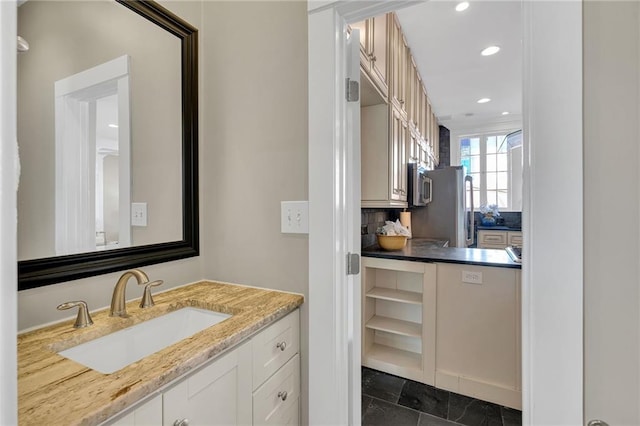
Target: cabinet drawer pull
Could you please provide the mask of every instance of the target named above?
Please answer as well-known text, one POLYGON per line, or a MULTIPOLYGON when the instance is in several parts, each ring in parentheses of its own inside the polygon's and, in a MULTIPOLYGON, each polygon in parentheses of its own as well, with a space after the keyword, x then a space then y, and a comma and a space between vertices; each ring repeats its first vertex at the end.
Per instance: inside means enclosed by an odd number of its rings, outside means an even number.
POLYGON ((276 347, 282 351, 285 351, 286 347, 287 346, 285 341, 284 341, 277 343, 276 347))
POLYGON ((282 401, 286 401, 288 395, 286 391, 280 391, 277 395, 282 401))
POLYGON ((185 419, 176 420, 173 424, 173 426, 189 426, 189 421, 186 417, 185 419))

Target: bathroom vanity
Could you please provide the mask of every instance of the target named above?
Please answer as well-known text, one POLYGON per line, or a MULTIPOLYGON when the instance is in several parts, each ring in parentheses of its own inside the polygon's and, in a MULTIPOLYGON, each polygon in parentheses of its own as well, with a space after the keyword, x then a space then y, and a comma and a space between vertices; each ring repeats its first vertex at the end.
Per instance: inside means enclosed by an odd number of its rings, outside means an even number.
POLYGON ((60 424, 107 424, 120 425, 151 424, 177 425, 200 424, 269 424, 294 425, 299 423, 300 364, 299 357, 299 314, 297 308, 304 302, 301 295, 215 282, 203 281, 155 295, 155 306, 142 310, 136 300, 127 304, 128 318, 110 317, 106 310, 93 314, 94 326, 77 329, 68 321, 26 333, 18 336, 18 367, 19 423, 23 425, 60 424), (229 318, 112 373, 104 374, 59 355, 61 351, 185 308, 189 307, 229 314, 229 318))

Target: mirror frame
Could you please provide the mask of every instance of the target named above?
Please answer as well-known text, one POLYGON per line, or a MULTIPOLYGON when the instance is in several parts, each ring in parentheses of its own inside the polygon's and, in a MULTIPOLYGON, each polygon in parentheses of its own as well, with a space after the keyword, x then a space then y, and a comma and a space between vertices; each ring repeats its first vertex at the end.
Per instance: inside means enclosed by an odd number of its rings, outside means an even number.
POLYGON ((182 198, 183 240, 133 247, 28 260, 18 262, 18 290, 24 290, 133 268, 191 257, 199 256, 199 212, 198 189, 198 50, 197 29, 154 1, 124 0, 114 0, 181 39, 182 100, 182 198))

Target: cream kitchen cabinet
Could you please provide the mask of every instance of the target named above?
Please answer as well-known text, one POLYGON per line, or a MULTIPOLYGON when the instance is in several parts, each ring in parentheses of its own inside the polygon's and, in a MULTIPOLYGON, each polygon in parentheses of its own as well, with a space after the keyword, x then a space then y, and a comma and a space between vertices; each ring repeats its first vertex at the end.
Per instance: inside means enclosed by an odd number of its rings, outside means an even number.
POLYGON ((390 95, 389 93, 390 103, 394 104, 405 118, 407 117, 408 99, 409 90, 407 85, 408 75, 409 51, 407 44, 396 14, 392 14, 390 25, 390 36, 389 40, 390 46, 391 76, 390 74, 390 95))
POLYGON ((424 383, 433 385, 435 368, 436 286, 436 266, 432 263, 415 262, 362 257, 362 365, 424 383))
POLYGON ((518 231, 496 230, 487 230, 483 229, 478 231, 478 248, 503 249, 509 246, 515 246, 522 247, 522 232, 518 231))
POLYGON ((436 387, 521 410, 521 396, 520 271, 516 269, 478 266, 459 264, 438 264, 436 338, 436 387), (471 274, 476 280, 464 279, 471 274))
POLYGON ((224 425, 299 425, 300 368, 299 359, 299 311, 296 310, 258 333, 230 351, 210 361, 196 370, 166 386, 158 395, 131 408, 105 423, 118 426, 160 424, 167 426, 224 425))
POLYGON ((361 158, 362 188, 361 186, 362 207, 373 207, 384 208, 393 207, 400 208, 407 207, 407 140, 409 136, 407 123, 403 119, 399 110, 384 104, 380 104, 361 108, 361 158))
POLYGON ((389 23, 391 18, 391 14, 387 14, 371 18, 351 25, 352 28, 360 30, 360 61, 361 67, 373 81, 382 95, 386 98, 388 94, 388 71, 389 65, 387 60, 389 48, 388 44, 389 34, 389 23))

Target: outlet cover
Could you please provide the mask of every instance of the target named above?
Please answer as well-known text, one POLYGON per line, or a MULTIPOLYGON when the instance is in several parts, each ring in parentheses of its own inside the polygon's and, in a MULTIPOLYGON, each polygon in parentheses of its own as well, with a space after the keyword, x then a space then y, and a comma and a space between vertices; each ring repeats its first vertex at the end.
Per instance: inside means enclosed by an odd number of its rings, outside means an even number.
POLYGON ((483 279, 482 278, 482 272, 476 271, 464 271, 463 269, 462 274, 462 282, 466 283, 475 284, 482 284, 483 279))
POLYGON ((290 233, 309 234, 309 214, 308 201, 281 201, 281 233, 290 233))

